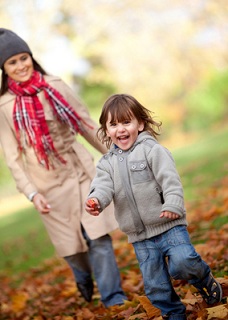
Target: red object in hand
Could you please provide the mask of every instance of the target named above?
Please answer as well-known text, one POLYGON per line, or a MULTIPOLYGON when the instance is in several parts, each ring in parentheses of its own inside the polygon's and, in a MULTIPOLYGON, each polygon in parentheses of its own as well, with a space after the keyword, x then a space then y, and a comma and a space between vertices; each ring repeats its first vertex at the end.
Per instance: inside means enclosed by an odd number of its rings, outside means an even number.
POLYGON ((92 199, 88 199, 88 202, 89 206, 93 208, 94 209, 98 208, 97 207, 97 206, 96 202, 92 199))

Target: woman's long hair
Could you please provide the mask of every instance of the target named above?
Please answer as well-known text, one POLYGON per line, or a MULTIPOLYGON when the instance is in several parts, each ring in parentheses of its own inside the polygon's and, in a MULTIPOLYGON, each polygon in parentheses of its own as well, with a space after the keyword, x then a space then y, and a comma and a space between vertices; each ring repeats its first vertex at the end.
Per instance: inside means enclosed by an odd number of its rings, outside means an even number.
MULTIPOLYGON (((7 80, 8 76, 5 72, 4 67, 3 65, 2 71, 1 80, 0 97, 5 94, 8 90, 8 84, 7 80)), ((35 70, 40 72, 44 75, 47 75, 47 73, 37 61, 32 57, 30 58, 32 58, 33 66, 35 70)))

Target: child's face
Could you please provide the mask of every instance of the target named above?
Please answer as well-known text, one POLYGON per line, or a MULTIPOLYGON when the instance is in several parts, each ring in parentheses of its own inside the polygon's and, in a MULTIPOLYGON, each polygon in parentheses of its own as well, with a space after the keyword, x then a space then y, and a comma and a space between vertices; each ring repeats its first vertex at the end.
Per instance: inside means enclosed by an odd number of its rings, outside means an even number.
POLYGON ((107 122, 106 123, 106 133, 108 137, 110 137, 113 143, 123 150, 127 150, 133 145, 137 138, 139 131, 142 131, 144 128, 144 123, 139 123, 137 119, 133 116, 131 118, 127 119, 122 122, 115 121, 111 121, 111 114, 109 113, 107 122))

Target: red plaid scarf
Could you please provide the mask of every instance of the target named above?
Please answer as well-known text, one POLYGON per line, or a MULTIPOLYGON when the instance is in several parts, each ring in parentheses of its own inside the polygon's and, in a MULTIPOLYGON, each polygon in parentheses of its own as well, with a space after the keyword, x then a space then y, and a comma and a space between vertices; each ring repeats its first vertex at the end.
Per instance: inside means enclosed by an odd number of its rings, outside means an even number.
POLYGON ((50 104, 54 114, 58 120, 68 125, 72 131, 73 134, 78 133, 83 134, 82 124, 83 120, 80 117, 57 90, 52 87, 45 81, 43 76, 40 72, 34 71, 32 76, 28 81, 20 83, 15 82, 14 80, 8 77, 8 87, 10 92, 16 95, 16 98, 13 113, 13 117, 19 149, 21 152, 25 152, 26 145, 29 145, 33 147, 39 162, 44 165, 48 170, 50 167, 54 168, 53 161, 51 161, 53 156, 63 163, 67 163, 59 153, 58 153, 54 146, 53 141, 50 135, 48 126, 46 122, 43 106, 39 100, 37 94, 43 90, 46 98, 50 104))

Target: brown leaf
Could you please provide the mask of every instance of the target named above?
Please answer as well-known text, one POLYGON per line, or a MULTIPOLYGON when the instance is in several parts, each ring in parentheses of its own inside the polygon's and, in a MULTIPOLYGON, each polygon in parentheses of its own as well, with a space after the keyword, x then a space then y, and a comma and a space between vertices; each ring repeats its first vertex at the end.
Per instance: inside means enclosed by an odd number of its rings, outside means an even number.
POLYGON ((148 317, 146 313, 138 313, 140 314, 133 315, 126 319, 131 320, 139 319, 142 320, 148 320, 148 317))
MULTIPOLYGON (((136 316, 133 314, 137 311, 138 307, 134 308, 130 307, 129 308, 117 314, 121 316, 122 316, 126 319, 132 319, 136 316)), ((137 315, 138 317, 138 314, 137 315)))
POLYGON ((145 296, 140 296, 142 297, 138 297, 138 299, 140 303, 145 310, 149 318, 151 318, 156 316, 160 316, 161 314, 160 310, 152 305, 148 298, 145 296))
POLYGON ((76 293, 76 289, 75 286, 71 286, 73 287, 67 287, 65 290, 61 291, 61 295, 64 297, 68 297, 72 296, 76 293))
POLYGON ((221 305, 219 306, 218 306, 210 308, 207 309, 208 313, 208 320, 213 319, 228 319, 228 305, 224 306, 226 305, 221 305))
MULTIPOLYGON (((95 316, 93 312, 92 312, 87 308, 82 308, 82 309, 77 311, 76 313, 77 317, 77 320, 91 320, 95 319, 95 316)), ((68 320, 67 317, 66 320, 68 320)), ((71 318, 68 319, 71 320, 71 318)), ((72 319, 74 319, 73 317, 72 319)))

